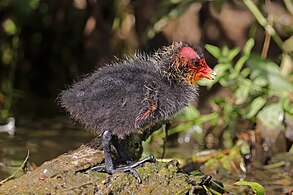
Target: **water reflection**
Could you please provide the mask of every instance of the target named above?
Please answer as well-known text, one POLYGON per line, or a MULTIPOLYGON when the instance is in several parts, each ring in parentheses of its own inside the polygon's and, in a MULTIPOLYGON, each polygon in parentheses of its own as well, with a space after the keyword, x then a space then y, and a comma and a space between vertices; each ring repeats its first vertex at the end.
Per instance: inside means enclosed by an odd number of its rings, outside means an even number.
POLYGON ((0 125, 0 133, 5 132, 7 132, 10 136, 14 136, 15 128, 15 119, 13 117, 9 117, 11 118, 8 118, 7 124, 3 125, 0 125))
POLYGON ((9 175, 21 165, 27 154, 28 149, 30 152, 30 157, 29 162, 39 166, 45 161, 52 159, 65 152, 75 149, 84 143, 86 143, 94 137, 89 131, 84 130, 65 118, 55 118, 55 119, 21 120, 16 122, 14 137, 11 130, 10 133, 2 128, 2 133, 0 133, 0 180, 9 175))

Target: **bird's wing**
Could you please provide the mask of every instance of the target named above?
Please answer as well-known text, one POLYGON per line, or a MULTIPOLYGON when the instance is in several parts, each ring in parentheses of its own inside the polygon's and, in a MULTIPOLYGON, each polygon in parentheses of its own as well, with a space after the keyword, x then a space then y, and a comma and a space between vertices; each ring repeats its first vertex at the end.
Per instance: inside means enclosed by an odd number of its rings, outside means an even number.
POLYGON ((158 102, 157 89, 153 82, 152 84, 145 84, 144 87, 144 91, 145 97, 142 102, 143 105, 141 110, 140 111, 140 112, 136 118, 135 123, 135 127, 138 128, 142 127, 143 125, 147 123, 148 119, 153 118, 155 118, 155 116, 153 116, 154 112, 157 110, 158 106, 158 102))

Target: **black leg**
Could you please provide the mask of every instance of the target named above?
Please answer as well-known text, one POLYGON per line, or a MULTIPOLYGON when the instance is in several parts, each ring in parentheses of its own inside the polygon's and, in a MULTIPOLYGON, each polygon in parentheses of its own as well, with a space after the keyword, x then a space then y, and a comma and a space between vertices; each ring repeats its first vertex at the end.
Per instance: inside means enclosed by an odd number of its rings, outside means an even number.
MULTIPOLYGON (((102 140, 102 144, 104 152, 105 158, 105 164, 91 168, 92 171, 105 172, 112 174, 118 172, 128 172, 132 173, 138 180, 140 184, 141 183, 141 179, 139 175, 134 168, 146 162, 155 162, 156 160, 153 155, 142 160, 132 164, 128 166, 121 167, 115 168, 113 162, 111 155, 111 146, 110 142, 112 141, 112 135, 110 131, 105 131, 103 134, 102 140)), ((126 154, 128 158, 129 158, 127 154, 125 153, 123 149, 117 149, 118 154, 120 155, 118 151, 122 152, 123 153, 122 155, 126 154)), ((119 145, 115 145, 118 147, 119 147, 119 145)))
POLYGON ((102 145, 104 153, 105 159, 105 165, 97 166, 96 166, 90 169, 93 171, 104 172, 109 172, 114 169, 114 166, 113 161, 111 155, 111 147, 110 142, 112 138, 112 135, 110 131, 105 131, 103 134, 102 141, 102 145))
POLYGON ((122 163, 128 164, 128 165, 133 163, 132 159, 131 159, 125 151, 124 149, 119 142, 117 137, 115 136, 113 136, 111 142, 115 148, 117 152, 119 157, 119 161, 117 163, 119 164, 120 163, 124 164, 122 163))

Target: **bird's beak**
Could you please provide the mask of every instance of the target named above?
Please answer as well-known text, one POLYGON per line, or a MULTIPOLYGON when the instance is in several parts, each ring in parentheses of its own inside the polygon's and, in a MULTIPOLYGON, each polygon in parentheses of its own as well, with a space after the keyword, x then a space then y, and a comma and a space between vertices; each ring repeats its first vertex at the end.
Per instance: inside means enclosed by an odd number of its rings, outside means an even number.
POLYGON ((210 80, 214 80, 217 74, 216 72, 209 67, 205 61, 203 62, 205 63, 204 70, 201 72, 203 73, 203 77, 208 79, 210 80))
POLYGON ((207 74, 207 77, 206 78, 210 80, 214 80, 217 75, 217 73, 216 72, 212 70, 212 72, 207 74))

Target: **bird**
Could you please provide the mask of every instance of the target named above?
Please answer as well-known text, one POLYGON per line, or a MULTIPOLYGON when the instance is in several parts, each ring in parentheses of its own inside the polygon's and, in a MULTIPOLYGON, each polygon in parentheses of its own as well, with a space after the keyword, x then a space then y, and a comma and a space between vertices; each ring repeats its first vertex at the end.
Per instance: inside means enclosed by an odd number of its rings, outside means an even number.
POLYGON ((169 45, 161 47, 156 51, 150 54, 139 52, 134 53, 132 57, 127 56, 121 59, 117 59, 97 69, 92 73, 85 76, 78 81, 74 83, 67 89, 62 91, 58 97, 60 105, 66 110, 73 119, 93 130, 97 136, 101 138, 105 158, 104 165, 99 165, 91 169, 94 171, 105 172, 109 174, 113 174, 117 172, 131 172, 141 184, 141 178, 134 168, 146 162, 155 162, 156 160, 152 155, 140 161, 133 163, 126 151, 122 147, 119 141, 127 138, 127 136, 136 133, 141 134, 147 129, 158 126, 181 110, 198 97, 198 90, 197 81, 204 78, 213 80, 216 74, 207 64, 201 47, 194 47, 190 44, 179 41, 176 41, 169 45), (116 167, 112 155, 112 150, 113 147, 117 150, 118 156, 122 161, 128 164, 125 166, 116 167))

